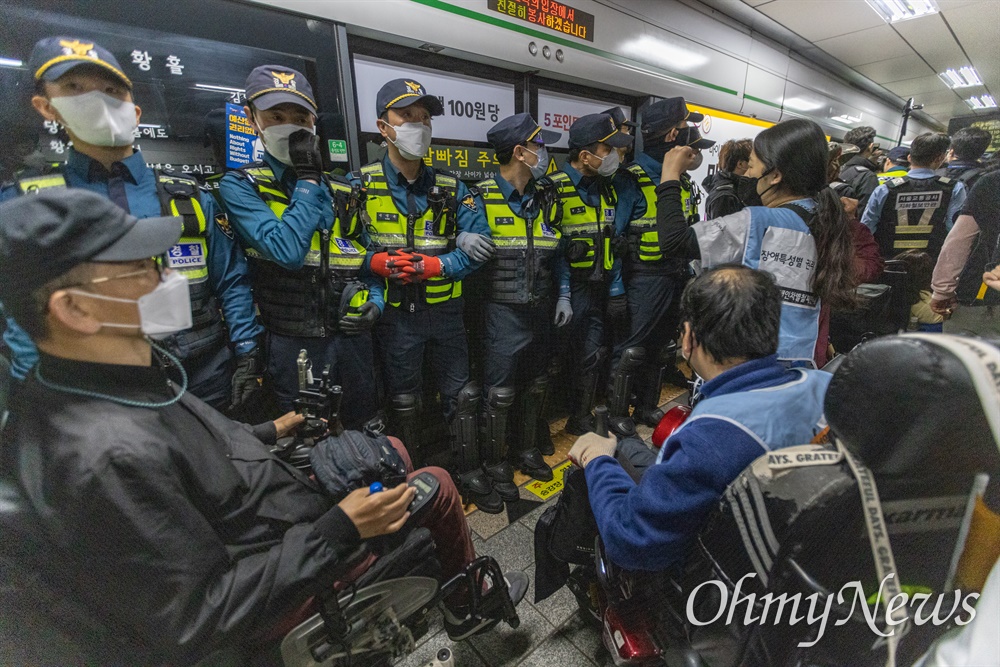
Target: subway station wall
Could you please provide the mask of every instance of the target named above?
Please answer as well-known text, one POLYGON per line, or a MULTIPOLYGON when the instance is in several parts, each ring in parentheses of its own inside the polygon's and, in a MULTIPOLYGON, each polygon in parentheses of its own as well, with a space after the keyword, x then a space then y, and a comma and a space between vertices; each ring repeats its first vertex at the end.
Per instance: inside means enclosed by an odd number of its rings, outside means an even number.
MULTIPOLYGON (((900 110, 799 59, 798 55, 739 24, 710 17, 675 0, 571 0, 557 3, 594 17, 583 37, 568 35, 527 20, 527 10, 551 4, 546 0, 379 0, 375 1, 251 0, 294 12, 347 24, 348 32, 416 47, 426 44, 445 48, 447 54, 511 70, 540 71, 548 76, 633 95, 682 96, 693 103, 772 122, 800 116, 817 121, 831 136, 840 136, 854 124, 873 125, 884 142, 895 141, 899 131, 900 110)), ((930 129, 911 120, 905 140, 930 129)), ((579 13, 576 23, 586 19, 579 13)))

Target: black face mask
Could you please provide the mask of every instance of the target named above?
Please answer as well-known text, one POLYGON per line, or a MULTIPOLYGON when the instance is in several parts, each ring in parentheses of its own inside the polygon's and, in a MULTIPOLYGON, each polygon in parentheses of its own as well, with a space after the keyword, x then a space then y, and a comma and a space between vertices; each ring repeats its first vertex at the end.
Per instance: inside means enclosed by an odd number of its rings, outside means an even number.
POLYGON ((667 152, 677 145, 676 142, 661 142, 651 146, 644 146, 643 150, 648 156, 657 161, 662 161, 667 152))
POLYGON ((763 204, 760 197, 757 193, 756 189, 757 179, 745 176, 737 176, 736 191, 738 198, 742 201, 745 206, 762 206, 763 204))

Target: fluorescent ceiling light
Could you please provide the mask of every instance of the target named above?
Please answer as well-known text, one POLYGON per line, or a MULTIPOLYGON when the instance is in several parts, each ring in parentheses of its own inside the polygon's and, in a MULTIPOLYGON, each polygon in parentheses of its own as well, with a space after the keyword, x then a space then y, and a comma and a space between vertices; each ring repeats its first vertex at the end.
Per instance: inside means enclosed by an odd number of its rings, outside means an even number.
POLYGON ((0 67, 8 67, 15 68, 23 66, 23 62, 21 60, 10 58, 4 57, 0 57, 0 67))
POLYGON ((865 0, 888 24, 938 13, 939 9, 935 0, 865 0))
POLYGON ((228 93, 245 93, 244 89, 215 85, 196 83, 193 87, 200 89, 228 93))
POLYGON ((670 71, 677 71, 681 72, 694 70, 708 63, 708 57, 704 55, 649 35, 642 35, 636 39, 625 42, 621 47, 624 54, 637 60, 665 68, 670 71))
POLYGON ((974 68, 966 66, 961 68, 957 71, 953 69, 949 69, 938 75, 951 89, 956 89, 982 85, 982 81, 977 72, 974 68))
POLYGON ((854 117, 847 114, 843 114, 832 118, 832 120, 850 124, 855 123, 860 123, 862 119, 862 116, 854 117))
POLYGON ((814 111, 823 107, 823 103, 814 102, 812 100, 796 97, 784 99, 783 106, 794 110, 803 112, 814 111))
POLYGON ((998 105, 992 96, 988 94, 985 94, 980 97, 973 96, 966 100, 967 104, 973 109, 977 109, 996 108, 998 105))

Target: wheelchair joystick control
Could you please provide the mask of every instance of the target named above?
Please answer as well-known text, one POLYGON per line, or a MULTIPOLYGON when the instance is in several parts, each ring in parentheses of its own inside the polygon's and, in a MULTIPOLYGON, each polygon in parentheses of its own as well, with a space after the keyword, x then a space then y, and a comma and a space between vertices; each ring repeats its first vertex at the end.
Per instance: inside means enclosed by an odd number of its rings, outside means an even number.
POLYGON ((594 408, 594 433, 603 437, 609 437, 609 412, 607 406, 601 405, 594 408))

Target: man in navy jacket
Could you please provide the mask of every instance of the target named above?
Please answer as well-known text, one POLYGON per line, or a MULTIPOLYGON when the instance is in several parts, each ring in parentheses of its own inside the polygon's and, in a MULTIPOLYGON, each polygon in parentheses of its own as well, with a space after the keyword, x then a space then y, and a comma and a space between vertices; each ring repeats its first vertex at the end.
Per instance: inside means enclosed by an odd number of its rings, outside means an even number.
MULTIPOLYGON (((585 468, 589 497, 606 550, 613 561, 627 569, 657 571, 683 562, 693 540, 728 485, 754 460, 772 449, 808 443, 819 431, 823 420, 823 400, 831 375, 822 371, 788 369, 776 359, 781 304, 780 291, 769 274, 739 265, 721 265, 703 273, 688 286, 682 297, 683 326, 682 353, 703 381, 700 400, 684 424, 665 442, 653 465, 647 468, 637 484, 613 457, 617 444, 614 438, 604 438, 592 433, 579 438, 569 453, 572 460, 585 468)), ((645 452, 651 463, 653 452, 645 452)))

